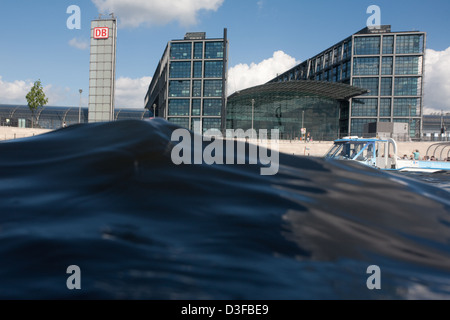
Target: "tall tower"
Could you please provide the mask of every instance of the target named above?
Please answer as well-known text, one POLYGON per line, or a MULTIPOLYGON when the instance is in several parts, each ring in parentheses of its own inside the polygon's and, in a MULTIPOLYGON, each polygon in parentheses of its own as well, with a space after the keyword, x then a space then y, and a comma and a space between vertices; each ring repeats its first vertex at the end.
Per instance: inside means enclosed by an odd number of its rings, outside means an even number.
POLYGON ((90 63, 89 98, 89 112, 88 119, 89 123, 96 122, 105 122, 114 120, 114 106, 115 84, 116 54, 117 21, 112 13, 104 18, 101 14, 97 20, 91 21, 91 40, 90 63))

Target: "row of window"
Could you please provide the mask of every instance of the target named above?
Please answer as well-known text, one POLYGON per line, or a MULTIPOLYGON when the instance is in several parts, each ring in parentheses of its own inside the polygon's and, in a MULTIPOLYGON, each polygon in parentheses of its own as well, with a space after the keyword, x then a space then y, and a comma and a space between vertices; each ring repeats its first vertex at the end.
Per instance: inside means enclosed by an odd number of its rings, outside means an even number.
POLYGON ((417 96, 421 95, 422 91, 421 84, 422 86, 422 79, 419 77, 411 77, 381 78, 381 83, 378 77, 376 78, 353 78, 353 85, 357 87, 368 89, 370 92, 364 95, 369 96, 393 96, 417 96), (395 79, 394 82, 394 87, 393 84, 393 79, 395 79))
MULTIPOLYGON (((395 64, 395 75, 422 75, 421 65, 422 67, 422 57, 416 56, 404 56, 400 57, 396 57, 395 64)), ((359 58, 354 58, 353 71, 353 75, 380 75, 380 57, 361 57, 359 58)), ((394 60, 393 57, 382 57, 381 70, 381 75, 392 75, 393 73, 394 60)))
POLYGON ((172 123, 182 127, 187 128, 197 133, 196 130, 198 128, 202 128, 200 129, 204 134, 208 130, 214 129, 221 130, 221 118, 199 118, 179 117, 168 117, 168 121, 172 123))
POLYGON ((193 59, 212 59, 224 59, 224 41, 219 41, 217 42, 196 42, 194 43, 190 42, 172 43, 170 49, 170 57, 172 60, 193 59))
POLYGON ((187 80, 173 80, 169 82, 169 97, 192 97, 222 97, 223 91, 223 84, 222 80, 193 80, 195 81, 187 80), (202 81, 203 83, 203 96, 202 93, 202 81))
POLYGON ((222 99, 203 99, 203 113, 201 108, 202 100, 200 99, 192 99, 192 105, 190 99, 169 99, 169 110, 168 112, 169 116, 200 116, 201 114, 204 116, 221 116, 222 112, 222 99))
POLYGON ((183 62, 180 61, 176 62, 170 62, 170 68, 169 77, 172 78, 210 78, 223 78, 223 61, 206 61, 203 63, 200 61, 192 62, 183 62))
POLYGON ((337 46, 316 58, 311 61, 311 65, 310 72, 309 76, 311 77, 315 74, 331 66, 346 60, 351 57, 352 43, 353 42, 349 41, 337 46))
POLYGON ((352 111, 351 113, 353 117, 364 116, 378 116, 378 111, 380 117, 390 117, 392 112, 393 116, 409 117, 420 116, 420 98, 395 98, 392 106, 392 99, 388 98, 384 98, 380 99, 380 106, 378 106, 378 99, 360 98, 362 99, 352 99, 352 111))

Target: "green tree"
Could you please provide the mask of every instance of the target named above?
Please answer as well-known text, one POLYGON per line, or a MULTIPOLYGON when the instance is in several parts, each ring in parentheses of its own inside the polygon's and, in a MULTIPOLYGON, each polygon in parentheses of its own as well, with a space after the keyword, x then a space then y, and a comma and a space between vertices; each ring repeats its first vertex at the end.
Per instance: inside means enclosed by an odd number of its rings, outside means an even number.
POLYGON ((38 108, 43 106, 47 104, 48 103, 48 99, 46 97, 40 80, 37 80, 34 84, 30 91, 26 96, 27 101, 30 109, 32 113, 32 126, 34 129, 34 113, 38 108))

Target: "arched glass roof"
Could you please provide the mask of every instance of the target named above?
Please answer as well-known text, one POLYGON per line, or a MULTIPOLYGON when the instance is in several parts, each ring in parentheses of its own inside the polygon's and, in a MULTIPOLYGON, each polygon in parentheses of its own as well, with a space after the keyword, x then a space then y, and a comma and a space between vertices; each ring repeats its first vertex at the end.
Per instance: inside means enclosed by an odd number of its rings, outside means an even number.
POLYGON ((312 94, 338 100, 347 100, 355 96, 358 96, 368 92, 369 90, 340 83, 322 81, 302 80, 296 80, 298 81, 293 81, 269 83, 236 92, 227 99, 237 98, 243 96, 248 96, 254 94, 275 92, 279 93, 283 92, 296 93, 312 94))

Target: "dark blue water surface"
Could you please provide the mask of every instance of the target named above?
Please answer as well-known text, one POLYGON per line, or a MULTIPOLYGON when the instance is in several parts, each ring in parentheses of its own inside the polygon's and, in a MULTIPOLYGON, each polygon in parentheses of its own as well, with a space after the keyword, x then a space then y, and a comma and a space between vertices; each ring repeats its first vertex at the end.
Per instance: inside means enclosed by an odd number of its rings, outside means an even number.
POLYGON ((173 165, 171 158, 171 135, 175 127, 162 120, 128 121, 74 126, 36 137, 0 143, 0 299, 290 299, 450 299, 450 199, 448 175, 431 178, 383 173, 354 163, 280 155, 280 172, 273 176, 260 176, 260 165, 173 165), (81 290, 67 290, 67 268, 72 264, 81 268, 81 290), (369 265, 378 265, 381 271, 381 290, 369 290, 366 285, 369 265))

